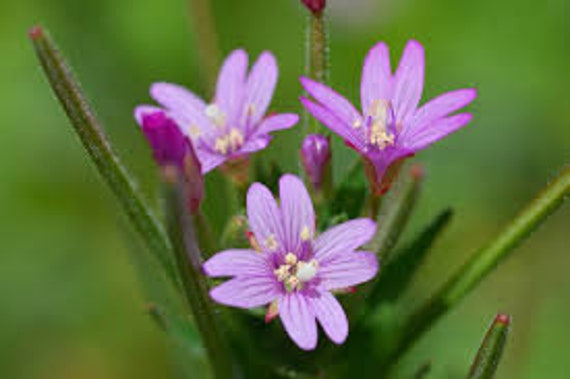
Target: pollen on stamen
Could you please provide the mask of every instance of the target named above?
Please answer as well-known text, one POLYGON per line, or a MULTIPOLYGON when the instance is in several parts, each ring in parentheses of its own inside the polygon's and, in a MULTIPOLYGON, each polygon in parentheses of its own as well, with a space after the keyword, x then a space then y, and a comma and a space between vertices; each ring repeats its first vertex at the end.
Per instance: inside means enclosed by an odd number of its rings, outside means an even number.
POLYGON ((226 117, 223 111, 215 104, 210 104, 205 108, 205 112, 206 116, 217 126, 220 127, 224 127, 225 125, 226 117))
POLYGON ((191 125, 188 130, 188 132, 191 138, 196 138, 200 137, 201 133, 201 131, 199 127, 195 125, 191 125))
POLYGON ((355 121, 354 119, 353 125, 352 123, 353 128, 357 129, 361 127, 363 124, 361 119, 356 119, 355 121))
POLYGON ((271 251, 277 250, 278 244, 273 234, 270 234, 266 239, 264 242, 265 247, 271 251))
POLYGON ((219 137, 216 139, 214 148, 218 153, 223 154, 227 154, 230 144, 230 141, 228 136, 226 134, 225 136, 219 137))
POLYGON ((293 266, 293 265, 297 264, 297 262, 298 260, 296 255, 290 252, 286 254, 285 259, 286 264, 293 266))
POLYGON ((310 239, 311 237, 311 232, 308 226, 304 226, 302 229, 300 236, 300 237, 302 241, 306 241, 310 239))

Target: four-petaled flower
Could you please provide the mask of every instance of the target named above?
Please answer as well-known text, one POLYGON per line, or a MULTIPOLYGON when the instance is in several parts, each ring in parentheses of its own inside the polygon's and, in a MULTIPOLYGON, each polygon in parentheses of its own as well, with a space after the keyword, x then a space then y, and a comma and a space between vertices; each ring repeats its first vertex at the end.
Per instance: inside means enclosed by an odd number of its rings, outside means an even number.
MULTIPOLYGON (((223 64, 218 78, 214 100, 208 104, 188 90, 178 85, 167 83, 155 83, 151 86, 150 94, 164 109, 169 117, 174 119, 184 134, 191 138, 202 167, 202 173, 206 173, 227 161, 246 156, 267 146, 271 139, 270 132, 293 127, 298 121, 298 116, 294 114, 277 114, 264 117, 271 100, 277 82, 278 70, 274 56, 268 52, 262 53, 248 75, 248 54, 242 50, 236 50, 230 54, 223 64)), ((162 109, 151 105, 140 105, 135 110, 135 118, 141 126, 144 115, 162 109)))
POLYGON ((364 62, 361 84, 361 113, 345 98, 327 86, 306 78, 301 78, 302 85, 308 93, 316 102, 302 96, 301 101, 306 109, 323 124, 344 139, 346 143, 364 157, 371 169, 372 181, 379 193, 387 189, 381 182, 392 164, 421 150, 438 140, 466 125, 473 117, 468 113, 451 114, 471 103, 476 97, 476 89, 462 89, 446 93, 437 97, 418 108, 424 86, 424 50, 420 43, 412 40, 408 42, 396 72, 392 76, 388 48, 385 43, 379 43, 370 50, 364 62))
POLYGON ((221 251, 204 263, 204 272, 211 277, 234 277, 211 290, 211 297, 219 303, 240 308, 249 308, 272 304, 271 308, 276 307, 285 329, 293 341, 302 349, 311 350, 317 346, 317 319, 332 342, 339 344, 344 342, 348 334, 348 323, 345 313, 331 291, 356 285, 371 279, 378 271, 378 261, 373 253, 355 250, 370 240, 375 233, 376 225, 372 220, 363 218, 350 221, 334 227, 316 237, 315 215, 312 203, 304 184, 298 177, 288 174, 281 177, 279 184, 280 205, 276 201, 270 191, 262 184, 254 183, 247 193, 247 212, 249 223, 255 237, 258 250, 234 249, 221 251))

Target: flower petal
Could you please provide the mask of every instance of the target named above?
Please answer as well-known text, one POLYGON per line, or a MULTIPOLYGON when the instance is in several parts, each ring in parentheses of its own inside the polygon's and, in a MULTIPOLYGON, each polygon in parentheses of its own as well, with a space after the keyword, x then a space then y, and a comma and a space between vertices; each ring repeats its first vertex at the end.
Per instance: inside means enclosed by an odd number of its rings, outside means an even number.
POLYGON ((279 193, 281 208, 284 243, 287 251, 296 252, 301 250, 302 236, 306 228, 309 234, 304 236, 306 240, 310 239, 314 236, 315 230, 315 214, 310 196, 302 180, 296 176, 289 174, 281 176, 279 183, 279 193))
POLYGON ((359 247, 371 240, 375 233, 376 229, 376 224, 372 219, 364 218, 360 218, 349 221, 336 226, 328 230, 316 238, 314 242, 313 247, 315 253, 315 257, 321 264, 336 255, 344 255, 349 254, 359 247))
POLYGON ((293 126, 298 123, 300 117, 296 114, 290 113, 285 113, 283 114, 277 114, 269 116, 263 120, 261 122, 254 132, 255 135, 259 135, 268 134, 271 132, 279 130, 287 129, 293 126))
POLYGON ((205 113, 205 109, 206 105, 204 101, 182 86, 169 83, 159 82, 151 85, 150 92, 152 98, 168 110, 168 115, 172 117, 179 125, 182 131, 188 136, 192 138, 190 131, 193 127, 197 127, 201 133, 206 134, 211 133, 213 128, 205 113))
POLYGON ((435 142, 445 137, 449 134, 461 128, 467 124, 472 120, 472 114, 468 113, 461 113, 449 117, 443 118, 425 126, 424 128, 415 130, 413 134, 406 137, 406 147, 411 150, 416 151, 423 149, 435 142))
POLYGON ((316 348, 317 342, 317 327, 314 312, 307 299, 300 293, 295 292, 283 295, 280 299, 278 305, 279 311, 279 315, 286 331, 291 339, 303 350, 312 350, 316 348))
POLYGON ((155 106, 149 105, 138 105, 134 110, 134 117, 137 123, 138 123, 141 127, 143 122, 143 118, 145 115, 152 114, 158 112, 164 112, 164 109, 155 106))
POLYGON ((238 152, 236 155, 238 156, 255 152, 266 148, 271 140, 271 137, 267 135, 262 135, 254 137, 250 137, 238 152))
POLYGON ((313 115, 316 119, 332 131, 338 135, 353 147, 360 152, 364 150, 364 143, 357 130, 350 125, 342 121, 339 117, 329 110, 321 105, 314 102, 302 96, 300 100, 307 111, 313 115))
POLYGON ((424 80, 424 50, 421 44, 411 39, 406 46, 394 77, 394 83, 393 104, 396 115, 397 122, 405 125, 416 110, 422 95, 424 80))
POLYGON ((265 305, 276 299, 279 295, 279 286, 274 276, 258 276, 256 277, 238 277, 227 281, 213 288, 210 292, 210 296, 217 302, 221 304, 242 308, 251 308, 265 305))
POLYGON ((361 84, 361 102, 363 114, 367 114, 374 100, 384 99, 388 100, 392 98, 392 91, 393 83, 391 71, 389 52, 388 46, 384 43, 380 42, 373 47, 368 53, 365 59, 363 66, 361 84))
POLYGON ((342 307, 336 298, 329 291, 323 291, 319 297, 311 298, 315 316, 322 326, 325 332, 334 343, 341 344, 345 341, 348 335, 348 322, 347 317, 342 307))
POLYGON ((211 171, 220 165, 224 163, 225 160, 227 160, 227 156, 222 155, 210 152, 209 149, 200 148, 200 144, 199 143, 195 145, 195 151, 201 165, 203 175, 211 171))
POLYGON ((205 262, 203 265, 204 272, 211 277, 238 276, 268 276, 272 275, 272 270, 266 255, 260 253, 249 249, 231 249, 217 253, 205 262))
POLYGON ((247 195, 247 214, 250 227, 260 245, 261 246, 271 251, 277 249, 282 250, 282 228, 281 213, 273 196, 267 187, 259 183, 255 183, 250 186, 247 195), (273 239, 277 246, 272 246, 273 239))
POLYGON ((226 122, 231 125, 235 125, 239 119, 242 110, 245 88, 246 75, 248 63, 248 54, 243 50, 239 49, 232 52, 226 59, 223 64, 219 74, 216 89, 215 102, 226 115, 226 122))
POLYGON ((329 87, 325 85, 305 77, 300 78, 301 83, 310 96, 311 96, 321 105, 326 108, 346 124, 349 125, 353 125, 356 120, 361 120, 362 116, 349 101, 329 87))
POLYGON ((248 115, 249 122, 255 125, 260 121, 265 114, 270 103, 277 83, 278 75, 278 69, 276 60, 272 53, 266 51, 261 54, 253 66, 246 83, 246 112, 252 112, 248 115))
POLYGON ((356 252, 347 252, 344 254, 336 254, 330 258, 325 262, 320 262, 319 274, 323 288, 330 290, 353 286, 367 281, 374 277, 378 270, 378 261, 375 254, 368 252, 358 251, 356 252))

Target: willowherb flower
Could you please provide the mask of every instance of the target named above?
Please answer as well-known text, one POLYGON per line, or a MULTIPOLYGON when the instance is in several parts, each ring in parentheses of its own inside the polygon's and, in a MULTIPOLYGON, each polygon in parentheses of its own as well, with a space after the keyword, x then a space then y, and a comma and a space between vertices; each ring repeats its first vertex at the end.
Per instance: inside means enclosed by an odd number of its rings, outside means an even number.
POLYGON ((219 303, 240 308, 251 308, 270 304, 268 314, 278 312, 287 333, 300 348, 307 350, 315 349, 317 342, 317 319, 332 342, 339 344, 344 342, 348 334, 348 322, 342 307, 330 291, 345 289, 371 279, 378 271, 378 263, 374 253, 355 250, 373 237, 376 227, 373 221, 365 218, 352 220, 334 227, 317 237, 315 227, 315 215, 312 203, 304 184, 298 177, 288 174, 281 177, 279 184, 280 205, 276 201, 270 191, 262 184, 254 183, 247 193, 247 212, 248 220, 256 241, 256 249, 233 249, 220 252, 204 263, 204 271, 210 277, 234 277, 211 290, 211 297, 219 303))
POLYGON ((176 123, 167 116, 163 110, 148 110, 146 113, 139 113, 141 128, 153 152, 153 157, 156 162, 163 170, 162 174, 165 180, 177 180, 178 175, 183 179, 188 203, 188 207, 191 212, 197 211, 203 199, 203 179, 200 164, 190 140, 182 134, 176 123), (173 167, 175 171, 171 170, 173 167))
POLYGON ((163 109, 170 118, 174 119, 184 134, 191 139, 202 166, 202 173, 206 173, 227 161, 243 157, 267 147, 271 139, 270 132, 293 127, 298 121, 298 116, 294 114, 276 114, 265 117, 277 82, 278 70, 274 56, 268 52, 262 53, 248 75, 248 54, 242 50, 236 50, 230 54, 223 64, 218 77, 215 96, 212 102, 208 104, 191 92, 179 85, 159 82, 151 85, 150 94, 163 108, 147 105, 138 106, 135 110, 135 118, 141 124, 143 115, 149 112, 163 109))
POLYGON ((309 179, 314 188, 318 190, 320 187, 331 158, 330 143, 328 138, 320 134, 310 134, 305 137, 302 143, 300 154, 302 163, 309 179))
POLYGON ((345 140, 347 144, 363 156, 370 169, 368 173, 376 191, 383 192, 388 188, 381 183, 391 176, 388 169, 396 163, 466 125, 472 118, 472 114, 466 113, 452 114, 473 101, 476 96, 476 89, 462 89, 444 93, 418 108, 424 85, 424 49, 419 42, 411 40, 407 44, 396 72, 392 75, 388 48, 385 43, 379 43, 370 50, 363 65, 361 85, 361 98, 362 114, 348 100, 327 86, 307 78, 299 79, 307 92, 315 101, 302 97, 301 100, 305 108, 318 120, 345 140))

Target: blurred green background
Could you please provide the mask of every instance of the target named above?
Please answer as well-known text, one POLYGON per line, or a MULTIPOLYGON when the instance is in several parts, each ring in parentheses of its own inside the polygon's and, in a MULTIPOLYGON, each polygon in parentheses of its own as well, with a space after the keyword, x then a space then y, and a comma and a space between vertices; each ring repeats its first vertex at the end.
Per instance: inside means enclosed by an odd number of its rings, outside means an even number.
MULTIPOLYGON (((0 377, 5 378, 174 378, 176 369, 169 357, 169 343, 143 312, 145 301, 129 257, 124 221, 114 200, 87 159, 40 71, 26 34, 28 28, 39 21, 49 29, 72 64, 112 138, 150 197, 156 193, 156 176, 146 147, 131 116, 134 105, 149 101, 148 85, 157 80, 178 82, 204 93, 187 4, 184 0, 91 0, 3 0, 0 4, 0 101, 3 115, 0 143, 0 224, 2 251, 0 258, 0 377)), ((568 1, 494 0, 464 1, 438 0, 330 0, 332 85, 357 101, 361 62, 368 48, 382 38, 390 44, 393 54, 400 54, 407 39, 416 37, 427 49, 426 99, 447 90, 473 85, 479 89, 473 124, 416 157, 427 166, 425 190, 409 235, 446 205, 456 208, 457 217, 430 257, 403 304, 411 308, 430 293, 481 244, 498 230, 570 157, 570 30, 568 1)), ((512 314, 514 326, 498 378, 569 378, 570 256, 570 206, 559 212, 458 307, 427 334, 398 367, 397 377, 408 378, 419 364, 431 360, 433 378, 463 377, 489 322, 498 310, 512 314)), ((274 109, 299 111, 297 76, 303 72, 305 13, 297 0, 212 0, 223 52, 242 46, 254 55, 269 48, 279 59, 281 78, 273 105, 274 109)), ((283 133, 265 154, 279 158, 289 170, 297 170, 297 145, 301 137, 299 128, 283 133)), ((337 143, 336 159, 345 167, 354 154, 337 143)))

